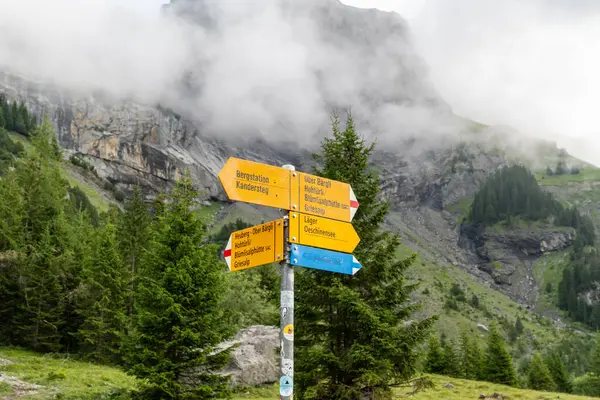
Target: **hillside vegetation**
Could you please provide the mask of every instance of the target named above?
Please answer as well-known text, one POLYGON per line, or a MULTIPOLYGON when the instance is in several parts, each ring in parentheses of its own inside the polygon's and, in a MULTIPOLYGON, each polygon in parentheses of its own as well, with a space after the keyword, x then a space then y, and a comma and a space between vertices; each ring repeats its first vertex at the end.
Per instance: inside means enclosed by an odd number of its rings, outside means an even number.
MULTIPOLYGON (((16 363, 2 366, 7 375, 44 386, 43 397, 52 392, 74 397, 84 385, 91 385, 90 394, 140 395, 161 398, 213 398, 230 394, 225 378, 207 373, 204 383, 190 391, 178 377, 201 365, 217 370, 227 363, 227 353, 212 354, 212 349, 242 327, 254 324, 277 324, 279 317, 279 274, 275 264, 230 275, 219 253, 231 232, 271 218, 256 207, 199 203, 197 193, 187 174, 149 205, 144 202, 138 187, 131 196, 99 194, 99 183, 92 167, 79 158, 65 161, 50 124, 46 119, 23 137, 0 128, 0 271, 0 343, 46 354, 48 361, 73 357, 84 364, 73 364, 73 370, 112 365, 115 369, 98 369, 106 383, 102 389, 96 380, 76 382, 69 370, 45 371, 33 353, 5 349, 6 358, 16 363)), ((298 317, 313 328, 298 334, 297 383, 305 398, 334 398, 343 391, 357 398, 366 393, 390 393, 395 383, 405 383, 421 371, 449 376, 458 382, 465 378, 525 388, 599 394, 595 368, 600 362, 593 337, 575 325, 559 325, 523 307, 459 267, 437 260, 429 245, 407 229, 403 244, 393 226, 402 217, 388 210, 388 204, 377 201, 380 181, 376 172, 368 167, 371 148, 358 138, 350 117, 344 130, 335 125, 333 138, 324 142, 321 175, 343 180, 350 176, 361 205, 354 222, 362 240, 357 252, 367 271, 351 278, 309 270, 298 270, 298 317), (392 233, 378 230, 385 220, 392 225, 392 233), (357 162, 349 166, 345 160, 350 151, 357 162)), ((541 259, 535 270, 541 281, 551 284, 544 297, 548 307, 560 306, 571 316, 594 327, 594 307, 581 301, 582 288, 577 285, 575 309, 564 303, 565 276, 595 279, 595 233, 590 219, 574 207, 565 206, 540 188, 532 174, 525 168, 517 165, 500 169, 483 183, 472 201, 464 202, 464 223, 481 224, 488 230, 501 223, 521 228, 520 220, 567 227, 576 231, 575 245, 558 257, 541 259), (563 268, 566 256, 572 266, 563 268)), ((14 382, 4 392, 19 390, 14 382)))

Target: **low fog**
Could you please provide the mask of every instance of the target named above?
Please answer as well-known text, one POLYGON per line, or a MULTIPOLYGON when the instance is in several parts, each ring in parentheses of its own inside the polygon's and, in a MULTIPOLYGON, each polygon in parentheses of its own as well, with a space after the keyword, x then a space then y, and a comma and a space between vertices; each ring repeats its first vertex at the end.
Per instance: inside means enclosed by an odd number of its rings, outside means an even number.
POLYGON ((598 109, 600 88, 600 3, 596 0, 457 0, 344 0, 348 3, 363 7, 377 7, 397 11, 407 18, 413 32, 418 50, 430 67, 431 78, 439 92, 458 114, 489 124, 509 125, 528 135, 554 140, 574 154, 600 166, 600 125, 598 109))
POLYGON ((200 122, 202 132, 235 139, 259 136, 270 141, 293 140, 305 145, 329 130, 329 115, 332 109, 351 106, 358 121, 370 127, 362 132, 375 138, 395 140, 425 132, 441 134, 456 129, 437 111, 431 111, 429 104, 438 96, 428 82, 426 66, 414 53, 410 36, 401 32, 406 26, 401 18, 383 14, 377 18, 369 17, 341 29, 366 30, 373 33, 376 43, 355 43, 351 33, 342 43, 322 33, 326 28, 302 9, 311 2, 320 7, 332 5, 332 26, 340 23, 337 8, 342 7, 333 0, 293 2, 294 12, 281 11, 282 0, 264 0, 260 2, 214 1, 204 12, 216 19, 217 30, 206 30, 195 24, 160 16, 161 2, 136 0, 18 0, 0 0, 0 68, 33 79, 53 83, 85 95, 99 89, 114 96, 150 104, 159 103, 200 122), (398 105, 398 97, 412 100, 398 105))
MULTIPOLYGON (((397 11, 408 20, 410 34, 383 39, 375 46, 369 45, 374 55, 361 57, 362 48, 349 39, 342 45, 323 41, 313 19, 302 13, 283 16, 272 0, 257 2, 220 1, 220 10, 210 9, 209 14, 218 16, 218 26, 227 26, 216 34, 193 25, 160 17, 161 0, 0 0, 0 68, 87 94, 96 89, 143 103, 167 105, 202 123, 202 131, 228 138, 259 136, 270 141, 289 140, 309 142, 329 130, 328 115, 332 107, 352 106, 358 121, 369 124, 362 132, 379 139, 397 140, 413 135, 445 134, 461 128, 424 104, 439 93, 457 115, 488 124, 508 125, 528 135, 554 140, 576 155, 599 165, 596 111, 600 68, 600 4, 594 1, 544 0, 519 1, 467 0, 343 0, 346 4, 397 11), (398 106, 392 94, 419 100, 398 106), (183 96, 181 76, 196 89, 183 96), (376 102, 368 95, 378 92, 382 101, 376 102), (426 60, 423 65, 413 51, 426 60)), ((367 29, 384 36, 381 21, 373 20, 373 27, 360 22, 354 29, 367 29)), ((301 3, 327 4, 330 0, 306 0, 301 3)))

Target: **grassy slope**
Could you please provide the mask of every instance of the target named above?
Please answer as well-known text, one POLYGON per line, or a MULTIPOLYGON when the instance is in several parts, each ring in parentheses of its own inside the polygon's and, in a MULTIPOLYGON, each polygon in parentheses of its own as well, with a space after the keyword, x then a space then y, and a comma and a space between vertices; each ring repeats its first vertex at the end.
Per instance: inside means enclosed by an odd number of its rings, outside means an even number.
MULTIPOLYGON (((498 393, 504 396, 508 399, 518 400, 547 400, 559 398, 565 400, 576 400, 593 399, 588 397, 555 393, 544 392, 515 388, 483 382, 470 381, 445 377, 436 375, 429 375, 434 384, 433 388, 425 390, 411 396, 407 396, 413 389, 399 389, 395 391, 395 399, 407 398, 417 400, 454 400, 477 399, 480 394, 484 394, 489 396, 494 393, 498 393)), ((271 388, 253 389, 244 393, 234 395, 234 400, 264 400, 277 398, 278 390, 277 385, 271 388)))
MULTIPOLYGON (((73 399, 82 400, 106 398, 108 394, 124 389, 132 389, 135 385, 135 379, 127 375, 118 369, 70 360, 64 357, 56 358, 49 356, 43 356, 32 352, 8 348, 0 348, 0 358, 11 361, 15 364, 0 366, 0 374, 18 378, 24 382, 44 386, 37 393, 17 398, 22 399, 42 399, 59 398, 65 400, 73 399)), ((13 390, 6 385, 0 385, 0 399, 6 399, 13 394, 13 390)))
MULTIPOLYGON (((116 203, 113 195, 108 193, 91 179, 86 175, 90 173, 85 171, 82 168, 75 166, 68 161, 64 161, 62 164, 64 178, 68 181, 71 186, 78 186, 88 197, 91 203, 100 211, 108 211, 110 203, 116 203)), ((24 147, 27 152, 31 150, 32 146, 28 139, 24 136, 14 132, 9 132, 10 137, 15 141, 20 142, 24 147)))
MULTIPOLYGON (((87 400, 108 398, 109 394, 135 387, 135 380, 118 369, 69 360, 65 358, 55 358, 21 350, 0 348, 0 358, 10 360, 16 364, 0 367, 0 373, 19 378, 26 383, 42 385, 38 392, 28 396, 18 397, 19 399, 38 400, 53 398, 87 400)), ((592 398, 578 396, 518 389, 482 382, 477 382, 432 375, 433 387, 410 397, 416 400, 442 399, 453 400, 477 398, 482 393, 488 395, 497 392, 511 399, 532 400, 556 399, 559 395, 561 399, 571 400, 592 398)), ((270 387, 250 389, 234 394, 233 400, 247 399, 258 400, 277 398, 278 386, 274 385, 270 387)), ((0 383, 0 399, 4 400, 15 397, 9 385, 0 383)), ((396 391, 396 398, 402 398, 412 390, 404 388, 396 391)))

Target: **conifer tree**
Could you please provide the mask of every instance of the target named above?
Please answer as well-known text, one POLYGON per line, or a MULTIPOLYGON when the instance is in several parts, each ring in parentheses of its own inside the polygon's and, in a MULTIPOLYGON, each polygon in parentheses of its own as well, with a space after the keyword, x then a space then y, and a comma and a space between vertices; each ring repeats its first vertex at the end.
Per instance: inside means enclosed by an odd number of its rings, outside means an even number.
POLYGON ((442 344, 442 349, 444 369, 444 375, 458 378, 463 376, 461 361, 455 345, 453 341, 449 340, 445 340, 442 344))
POLYGON ((298 327, 295 377, 298 389, 297 396, 302 399, 357 399, 372 398, 377 393, 390 394, 390 384, 399 384, 411 378, 415 372, 420 344, 426 339, 435 317, 405 325, 401 321, 411 315, 418 305, 409 304, 410 295, 416 287, 406 283, 404 275, 415 259, 415 254, 403 260, 396 260, 396 250, 400 242, 398 236, 381 230, 385 216, 388 212, 388 204, 379 200, 379 177, 367 166, 375 143, 368 144, 356 133, 352 117, 348 115, 345 131, 340 130, 338 116, 333 116, 333 137, 324 139, 321 154, 314 157, 322 168, 313 170, 316 175, 348 183, 352 186, 360 204, 352 224, 362 240, 354 252, 363 267, 356 275, 350 276, 308 269, 297 271, 296 312, 299 323, 298 327))
POLYGON ((119 361, 118 353, 120 336, 125 322, 125 296, 128 283, 125 279, 125 268, 120 254, 114 225, 108 221, 97 234, 92 263, 89 269, 83 271, 83 291, 85 295, 81 302, 80 312, 84 317, 84 323, 80 328, 78 334, 82 341, 82 348, 93 361, 104 363, 114 363, 119 361))
POLYGON ((12 110, 8 102, 5 102, 3 106, 3 112, 5 120, 5 129, 9 131, 13 131, 14 129, 14 125, 13 121, 12 110))
POLYGON ((151 239, 139 270, 140 277, 136 290, 135 323, 126 357, 130 373, 149 382, 143 393, 143 398, 164 399, 208 399, 217 398, 227 391, 226 378, 212 373, 226 362, 228 354, 224 352, 213 354, 215 346, 234 333, 229 322, 229 318, 219 306, 224 292, 224 263, 219 260, 214 245, 202 244, 206 235, 204 224, 197 215, 197 192, 193 189, 191 180, 187 174, 168 195, 168 199, 152 228, 151 239), (196 387, 184 387, 181 378, 193 368, 196 387))
POLYGON ((558 352, 553 352, 546 356, 545 362, 547 366, 551 376, 556 386, 555 391, 566 393, 573 393, 573 384, 570 378, 567 373, 566 368, 558 352))
POLYGON ((552 380, 552 378, 548 369, 539 353, 535 353, 529 365, 528 372, 528 383, 529 387, 535 390, 547 391, 551 391, 555 388, 555 384, 552 380))
POLYGON ((443 354, 441 348, 440 343, 436 334, 430 336, 428 343, 428 349, 426 357, 425 366, 425 372, 436 374, 442 374, 444 370, 443 354))
POLYGON ((28 132, 27 125, 29 122, 29 117, 27 111, 23 103, 15 109, 13 106, 14 129, 17 132, 25 136, 28 132))
POLYGON ((512 358, 506 348, 506 345, 497 328, 496 324, 493 324, 490 330, 488 340, 485 362, 485 380, 494 383, 504 384, 511 386, 515 386, 517 382, 515 367, 514 369, 512 358))
POLYGON ((596 345, 591 359, 589 368, 590 370, 595 376, 600 377, 600 334, 596 334, 596 345))
POLYGON ((515 331, 517 336, 521 335, 523 333, 524 329, 524 327, 520 318, 521 317, 517 317, 517 319, 515 323, 515 331))
POLYGON ((474 339, 470 338, 466 330, 461 331, 460 343, 462 359, 462 369, 465 379, 473 380, 477 380, 481 378, 481 351, 477 343, 474 339))
POLYGON ((0 229, 0 322, 0 341, 15 344, 21 340, 15 328, 15 320, 23 300, 23 294, 21 290, 20 277, 21 269, 25 256, 25 231, 23 222, 25 217, 26 204, 23 198, 22 192, 18 182, 17 171, 11 169, 0 181, 0 229))
MULTIPOLYGON (((141 258, 143 250, 146 248, 149 237, 149 227, 151 222, 151 218, 146 205, 142 197, 140 187, 136 185, 134 189, 133 196, 125 204, 125 211, 120 215, 118 227, 122 256, 128 265, 129 273, 129 290, 132 295, 135 291, 135 286, 138 264, 141 258)), ((129 316, 133 313, 134 303, 134 297, 130 295, 127 301, 127 308, 129 316)))
POLYGON ((2 129, 6 127, 6 121, 4 115, 4 109, 3 109, 0 104, 0 129, 2 129))

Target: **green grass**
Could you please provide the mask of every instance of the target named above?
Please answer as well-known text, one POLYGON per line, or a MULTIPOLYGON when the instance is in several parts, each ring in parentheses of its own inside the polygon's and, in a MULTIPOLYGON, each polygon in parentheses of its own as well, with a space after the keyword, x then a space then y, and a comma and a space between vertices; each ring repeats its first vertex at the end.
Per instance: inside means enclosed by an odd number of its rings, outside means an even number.
POLYGON ((69 183, 73 187, 77 186, 86 194, 92 204, 99 211, 108 211, 110 203, 103 198, 98 192, 98 191, 86 184, 82 182, 77 178, 75 173, 69 169, 63 168, 64 177, 69 183))
POLYGON ((537 180, 540 185, 551 186, 562 186, 574 182, 600 181, 600 168, 583 168, 579 174, 573 174, 555 175, 549 176, 544 172, 540 171, 535 174, 537 180))
POLYGON ((10 137, 13 141, 18 142, 22 144, 26 152, 29 153, 32 149, 33 147, 31 143, 28 138, 18 133, 14 132, 8 132, 8 133, 10 137))
POLYGON ((250 388, 244 389, 238 392, 234 393, 233 400, 251 399, 254 400, 270 400, 278 398, 278 385, 274 385, 269 387, 255 388, 250 388))
POLYGON ((506 221, 502 221, 490 226, 485 227, 487 231, 492 231, 498 233, 505 233, 506 231, 517 230, 538 231, 545 230, 549 229, 555 231, 574 231, 574 229, 570 227, 560 226, 555 225, 543 220, 535 221, 531 221, 523 220, 519 218, 515 218, 510 227, 506 221))
POLYGON ((540 295, 538 301, 537 307, 540 312, 549 308, 556 308, 557 300, 557 289, 559 284, 562 279, 562 274, 564 267, 569 261, 569 251, 562 251, 545 254, 536 261, 533 266, 534 274, 535 279, 539 286, 539 291, 540 295), (549 283, 552 289, 549 293, 546 289, 549 283))
MULTIPOLYGON (((20 398, 34 400, 56 398, 64 400, 88 400, 106 398, 109 394, 124 390, 133 389, 136 382, 134 378, 127 375, 119 369, 70 360, 67 356, 56 358, 14 348, 0 348, 0 358, 12 361, 15 364, 0 366, 0 371, 4 374, 18 378, 25 382, 45 386, 40 392, 34 395, 20 398)), ((0 394, 7 388, 0 385, 0 394)))
MULTIPOLYGON (((91 187, 77 178, 76 173, 70 169, 70 164, 67 160, 62 166, 64 179, 67 179, 71 186, 78 186, 88 197, 93 205, 100 211, 108 211, 110 203, 100 196, 97 190, 91 187)), ((9 132, 9 136, 15 141, 20 142, 24 147, 26 152, 30 152, 33 148, 31 143, 28 138, 15 132, 9 132)))
MULTIPOLYGON (((524 389, 515 388, 497 384, 459 379, 436 375, 426 375, 425 377, 430 378, 434 386, 433 388, 425 389, 413 395, 409 394, 414 390, 411 388, 402 388, 396 389, 394 399, 400 399, 405 398, 417 400, 460 400, 477 399, 480 394, 484 394, 488 396, 497 393, 503 395, 505 399, 516 400, 548 400, 560 398, 562 400, 591 400, 591 397, 573 395, 558 393, 543 392, 524 389)), ((278 385, 275 385, 271 388, 261 389, 257 391, 250 391, 246 393, 234 394, 233 400, 261 400, 274 399, 278 398, 278 385)))
POLYGON ((4 396, 11 395, 13 392, 12 386, 4 382, 0 382, 0 396, 4 396))
MULTIPOLYGON (((429 375, 434 384, 434 388, 425 390, 409 397, 410 399, 419 400, 436 400, 440 399, 449 400, 454 400, 477 399, 480 394, 484 394, 489 396, 495 393, 501 394, 505 399, 516 400, 547 400, 560 398, 562 400, 576 400, 593 399, 590 397, 535 391, 531 390, 514 388, 506 386, 484 382, 471 381, 434 375, 429 375), (448 387, 444 386, 449 383, 448 387)), ((398 396, 395 398, 403 398, 406 394, 411 392, 413 389, 401 389, 396 392, 398 396)))

